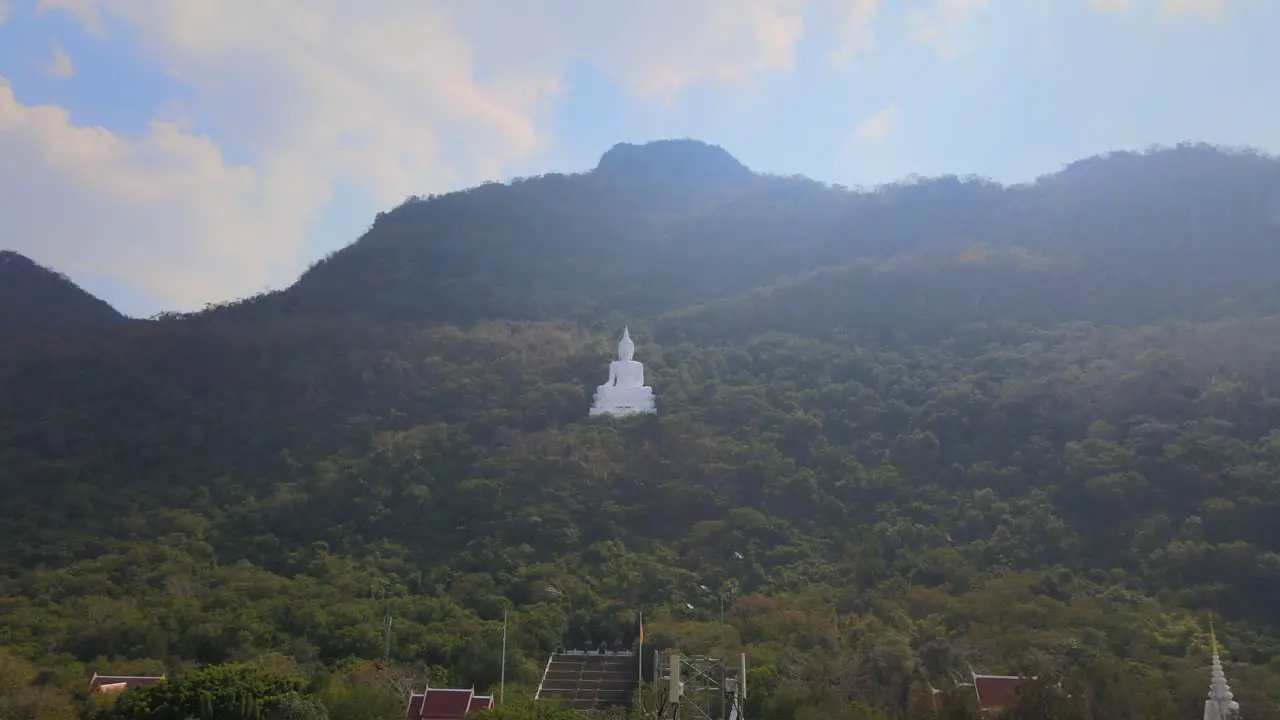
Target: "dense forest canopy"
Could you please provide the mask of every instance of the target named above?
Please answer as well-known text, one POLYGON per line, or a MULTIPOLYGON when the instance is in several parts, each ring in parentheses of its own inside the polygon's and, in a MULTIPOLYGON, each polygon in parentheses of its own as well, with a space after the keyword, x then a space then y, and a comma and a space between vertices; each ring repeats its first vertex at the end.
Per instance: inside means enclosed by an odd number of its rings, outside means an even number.
MULTIPOLYGON (((1026 185, 1006 187, 980 179, 926 178, 866 191, 752 173, 722 150, 690 141, 613 148, 593 172, 526 179, 406 202, 287 289, 189 315, 171 315, 90 334, 29 337, 0 349, 0 718, 75 716, 89 673, 169 672, 176 682, 101 711, 120 718, 207 711, 182 699, 205 694, 230 708, 289 717, 401 717, 407 686, 490 686, 499 679, 502 615, 512 618, 507 681, 533 685, 548 653, 562 646, 636 641, 636 612, 645 612, 647 646, 749 654, 752 717, 932 717, 920 698, 972 672, 1031 673, 1064 685, 1031 686, 1011 717, 1172 718, 1199 714, 1208 680, 1209 621, 1215 622, 1232 685, 1251 718, 1280 717, 1280 363, 1280 161, 1199 145, 1090 158, 1026 185), (621 421, 585 417, 625 323, 658 397, 659 415, 621 421), (387 662, 384 630, 384 616, 396 619, 387 662)), ((548 712, 516 703, 508 714, 548 712)))

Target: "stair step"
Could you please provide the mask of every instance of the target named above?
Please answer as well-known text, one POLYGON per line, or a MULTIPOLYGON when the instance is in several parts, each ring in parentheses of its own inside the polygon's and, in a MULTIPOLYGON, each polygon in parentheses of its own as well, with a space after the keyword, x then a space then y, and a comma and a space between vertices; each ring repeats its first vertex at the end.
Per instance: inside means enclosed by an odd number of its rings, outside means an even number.
POLYGON ((598 709, 627 703, 637 683, 637 657, 593 654, 574 655, 558 654, 551 658, 546 668, 538 697, 563 701, 575 709, 598 709))

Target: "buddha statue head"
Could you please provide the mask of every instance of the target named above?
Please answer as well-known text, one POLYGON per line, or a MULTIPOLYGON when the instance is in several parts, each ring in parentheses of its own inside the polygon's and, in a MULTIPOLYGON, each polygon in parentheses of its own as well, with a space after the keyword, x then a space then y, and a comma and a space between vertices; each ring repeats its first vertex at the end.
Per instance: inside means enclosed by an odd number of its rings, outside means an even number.
POLYGON ((632 361, 633 359, 635 346, 629 335, 629 329, 624 326, 624 333, 618 345, 618 356, 621 361, 632 361))

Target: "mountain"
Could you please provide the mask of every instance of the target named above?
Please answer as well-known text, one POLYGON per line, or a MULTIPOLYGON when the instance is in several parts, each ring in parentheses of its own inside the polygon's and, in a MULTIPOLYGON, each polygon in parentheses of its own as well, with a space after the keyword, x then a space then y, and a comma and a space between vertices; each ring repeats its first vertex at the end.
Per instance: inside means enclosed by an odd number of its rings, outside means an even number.
MULTIPOLYGON (((384 319, 467 325, 492 319, 595 321, 657 316, 745 295, 779 284, 792 285, 818 270, 880 268, 855 285, 898 282, 888 268, 915 264, 920 272, 960 273, 969 279, 961 298, 919 298, 915 306, 970 311, 945 321, 993 320, 992 309, 1019 309, 1008 321, 1146 323, 1173 316, 1212 319, 1240 307, 1269 312, 1275 309, 1271 268, 1280 260, 1280 163, 1269 157, 1196 145, 1088 159, 1026 185, 1006 187, 976 178, 917 179, 861 193, 804 179, 754 176, 722 150, 691 141, 670 141, 649 146, 615 146, 592 172, 494 183, 438 197, 414 198, 379 217, 362 239, 315 265, 287 290, 237 305, 238 312, 357 314, 384 319), (998 273, 1003 301, 984 302, 980 291, 998 273)), ((863 307, 862 299, 842 298, 847 307, 863 307)))
POLYGON ((89 294, 63 275, 39 265, 23 255, 10 251, 0 251, 0 338, 51 333, 76 333, 123 324, 128 319, 104 301, 89 294))
MULTIPOLYGON (((71 694, 89 673, 171 673, 193 684, 281 671, 295 680, 242 680, 247 686, 300 688, 337 720, 382 702, 394 718, 404 687, 491 687, 503 677, 502 626, 508 616, 507 696, 535 686, 550 651, 637 639, 637 612, 644 612, 646 650, 748 654, 748 717, 932 718, 930 685, 966 703, 954 680, 976 672, 1038 675, 1010 717, 1173 719, 1202 711, 1214 623, 1236 697, 1250 717, 1280 718, 1280 479, 1280 288, 1275 283, 1280 161, 1201 145, 1096 157, 1019 187, 963 178, 918 179, 870 191, 754 174, 722 150, 691 141, 614 147, 591 172, 534 178, 408 201, 282 292, 79 337, 33 340, 0 355, 0 671, 13 677, 1 708, 78 707, 71 694), (658 399, 659 415, 619 422, 585 417, 625 323, 658 399)), ((112 717, 151 717, 164 697, 200 697, 195 690, 136 695, 112 717)), ((949 706, 947 717, 974 717, 972 708, 949 706)))
POLYGON ((640 145, 619 143, 606 152, 598 162, 595 172, 598 176, 614 176, 632 180, 641 178, 662 183, 688 185, 749 183, 755 180, 750 170, 722 148, 690 139, 656 141, 640 145))

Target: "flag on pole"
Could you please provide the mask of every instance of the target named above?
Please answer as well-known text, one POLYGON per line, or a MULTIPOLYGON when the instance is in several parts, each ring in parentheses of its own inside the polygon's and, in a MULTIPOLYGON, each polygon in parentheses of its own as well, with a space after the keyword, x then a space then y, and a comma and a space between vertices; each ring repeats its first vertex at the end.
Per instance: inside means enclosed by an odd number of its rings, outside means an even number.
POLYGON ((643 613, 638 611, 639 629, 637 658, 638 686, 643 686, 643 654, 644 636, 643 613))

